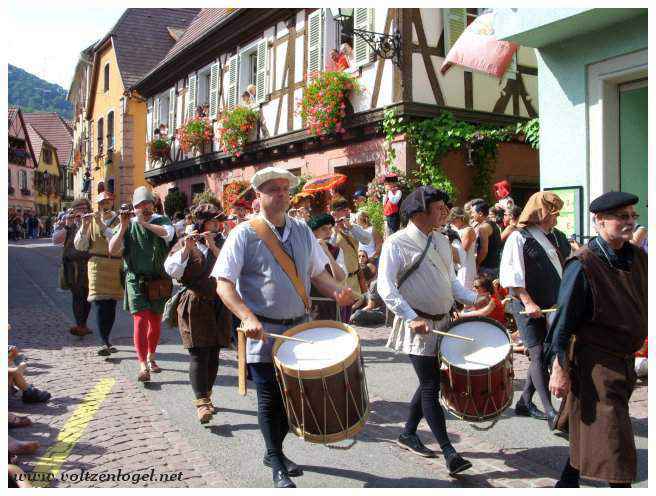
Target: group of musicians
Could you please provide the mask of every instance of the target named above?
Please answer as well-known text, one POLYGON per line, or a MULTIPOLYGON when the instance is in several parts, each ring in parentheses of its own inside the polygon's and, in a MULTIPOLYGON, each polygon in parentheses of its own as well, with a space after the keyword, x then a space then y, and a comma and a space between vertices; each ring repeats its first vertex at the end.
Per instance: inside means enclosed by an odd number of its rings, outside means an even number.
MULTIPOLYGON (((531 196, 520 219, 520 230, 509 237, 501 265, 501 284, 510 289, 513 311, 531 360, 526 386, 515 408, 516 413, 548 420, 550 428, 569 431, 571 453, 556 487, 578 487, 580 476, 608 482, 613 487, 629 486, 636 476, 636 451, 627 404, 636 379, 632 362, 633 354, 642 346, 647 333, 647 259, 645 253, 629 243, 635 226, 637 196, 611 191, 590 203, 598 236, 571 256, 566 241, 552 230, 563 202, 553 193, 543 192, 531 196), (550 392, 563 400, 559 411, 552 405, 550 392), (531 400, 536 391, 545 411, 541 413, 531 400), (547 319, 543 309, 558 308, 547 319)), ((248 376, 256 385, 258 423, 267 449, 262 463, 272 469, 274 488, 296 488, 292 478, 303 474, 302 468, 284 455, 283 443, 290 428, 273 364, 271 334, 278 335, 308 320, 311 288, 349 308, 356 299, 352 288, 331 276, 329 259, 306 222, 289 216, 290 191, 300 180, 284 168, 268 167, 255 173, 251 182, 259 200, 260 216, 237 225, 223 242, 215 233, 223 214, 210 206, 199 206, 194 213, 195 234, 179 241, 162 263, 164 270, 190 290, 178 302, 177 317, 184 344, 191 356, 190 377, 201 422, 208 422, 215 410, 210 394, 217 373, 219 348, 229 346, 230 314, 241 321, 240 330, 247 336, 246 357, 248 376)), ((439 399, 440 369, 438 331, 448 328, 454 303, 481 305, 487 297, 464 288, 456 277, 449 240, 439 232, 448 219, 448 194, 429 186, 420 186, 403 200, 400 210, 408 225, 391 235, 383 245, 379 264, 378 293, 395 316, 387 347, 407 355, 420 383, 409 402, 407 420, 396 444, 422 457, 437 457, 417 436, 417 426, 424 417, 438 443, 449 474, 455 475, 473 466, 451 444, 439 399)), ((118 253, 116 245, 122 241, 128 224, 115 230, 110 252, 118 253)), ((144 228, 156 238, 166 239, 169 230, 144 228)), ((130 246, 145 242, 141 230, 130 246)))

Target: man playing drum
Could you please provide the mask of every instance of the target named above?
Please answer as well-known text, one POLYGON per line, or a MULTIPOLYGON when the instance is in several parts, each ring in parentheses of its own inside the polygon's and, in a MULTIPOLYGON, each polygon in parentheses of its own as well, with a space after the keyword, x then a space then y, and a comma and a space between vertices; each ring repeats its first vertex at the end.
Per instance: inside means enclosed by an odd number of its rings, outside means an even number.
POLYGON ((452 445, 447 434, 444 413, 439 404, 440 364, 437 355, 438 335, 430 331, 444 329, 450 322, 449 313, 455 299, 467 305, 483 303, 486 298, 463 288, 456 276, 453 264, 451 248, 447 238, 436 230, 443 226, 449 212, 447 206, 448 194, 429 186, 420 186, 403 201, 401 210, 409 220, 407 227, 391 235, 383 244, 379 267, 378 290, 387 307, 395 314, 393 328, 386 346, 408 355, 419 380, 419 386, 410 403, 410 412, 403 432, 396 442, 403 448, 425 457, 435 457, 435 453, 422 444, 416 433, 421 418, 425 417, 431 430, 439 444, 450 474, 454 475, 471 467, 471 463, 460 456, 452 445))
POLYGON ((599 235, 574 254, 565 267, 558 297, 559 311, 548 338, 554 359, 549 387, 556 397, 567 396, 564 410, 569 414, 570 456, 556 487, 579 487, 579 475, 608 482, 611 487, 629 487, 636 476, 636 450, 628 403, 635 384, 634 355, 642 346, 647 334, 647 293, 648 275, 647 254, 630 243, 637 218, 634 206, 638 201, 638 196, 621 192, 609 192, 594 200, 588 208, 595 218, 595 226, 599 235))
POLYGON ((307 320, 311 283, 325 296, 332 297, 341 305, 350 305, 355 301, 349 288, 341 289, 339 283, 326 272, 325 267, 328 261, 315 236, 304 221, 291 218, 286 214, 290 202, 289 189, 298 185, 299 179, 284 168, 268 167, 257 172, 250 181, 260 200, 260 216, 240 224, 230 232, 212 273, 217 280, 217 292, 228 308, 242 321, 241 328, 247 336, 247 366, 250 377, 256 384, 258 400, 258 421, 266 446, 265 465, 272 467, 274 488, 296 487, 289 477, 302 474, 301 468, 283 455, 283 441, 289 429, 281 392, 276 380, 272 358, 273 340, 265 337, 263 333, 281 334, 288 329, 307 320), (291 274, 277 261, 284 256, 293 261, 291 274))

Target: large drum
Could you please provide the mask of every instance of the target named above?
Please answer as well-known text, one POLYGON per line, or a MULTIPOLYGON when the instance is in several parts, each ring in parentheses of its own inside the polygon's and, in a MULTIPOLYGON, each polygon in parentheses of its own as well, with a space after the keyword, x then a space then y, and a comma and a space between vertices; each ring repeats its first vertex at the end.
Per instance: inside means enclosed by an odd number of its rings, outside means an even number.
POLYGON ((369 413, 369 400, 358 335, 351 327, 336 321, 320 320, 299 325, 286 331, 284 335, 306 340, 313 344, 276 340, 273 349, 273 358, 279 383, 281 387, 290 428, 295 434, 309 442, 327 444, 354 437, 364 426, 369 413))
POLYGON ((443 405, 458 418, 474 422, 488 420, 498 417, 510 405, 513 395, 513 369, 511 340, 505 328, 495 320, 483 317, 465 317, 451 323, 446 332, 474 339, 474 343, 456 338, 443 337, 440 342, 439 351, 441 363, 441 371, 440 375, 441 389, 440 398, 443 405))

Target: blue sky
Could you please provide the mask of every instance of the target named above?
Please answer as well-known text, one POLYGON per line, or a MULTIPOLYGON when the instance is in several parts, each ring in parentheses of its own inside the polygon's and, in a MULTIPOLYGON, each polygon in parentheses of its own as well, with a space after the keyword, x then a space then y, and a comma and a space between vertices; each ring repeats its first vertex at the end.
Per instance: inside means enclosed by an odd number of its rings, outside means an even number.
POLYGON ((22 68, 50 82, 57 83, 68 91, 80 51, 85 48, 108 32, 124 11, 124 7, 116 8, 108 6, 86 8, 79 4, 62 2, 42 2, 26 0, 21 1, 10 0, 8 7, 8 17, 6 26, 8 30, 8 39, 7 62, 22 68))

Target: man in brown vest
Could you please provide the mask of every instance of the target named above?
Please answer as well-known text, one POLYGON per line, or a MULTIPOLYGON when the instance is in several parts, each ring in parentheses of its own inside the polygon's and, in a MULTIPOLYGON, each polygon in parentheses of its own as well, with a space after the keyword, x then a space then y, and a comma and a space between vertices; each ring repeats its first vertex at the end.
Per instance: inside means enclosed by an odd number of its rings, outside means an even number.
POLYGON ((647 254, 630 243, 637 218, 634 206, 638 201, 638 196, 621 192, 609 192, 594 200, 590 206, 599 235, 575 253, 565 266, 558 299, 559 312, 550 331, 551 355, 555 356, 549 388, 556 397, 566 397, 564 409, 569 418, 570 456, 556 487, 579 487, 579 476, 608 482, 611 487, 630 487, 637 470, 636 451, 628 404, 636 379, 634 368, 634 355, 642 346, 647 335, 647 254))

